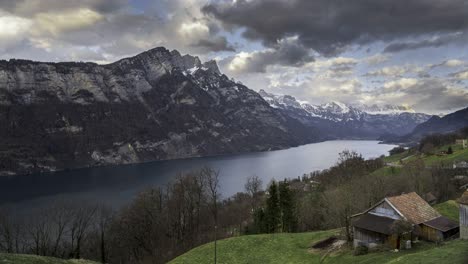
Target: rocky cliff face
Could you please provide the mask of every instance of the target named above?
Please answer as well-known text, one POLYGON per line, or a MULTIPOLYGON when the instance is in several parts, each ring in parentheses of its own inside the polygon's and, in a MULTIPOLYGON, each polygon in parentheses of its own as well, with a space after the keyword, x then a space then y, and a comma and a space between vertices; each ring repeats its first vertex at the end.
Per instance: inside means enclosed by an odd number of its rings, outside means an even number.
POLYGON ((108 65, 99 65, 92 63, 48 63, 20 60, 0 61, 0 155, 0 175, 29 173, 101 165, 132 163, 157 160, 285 148, 311 142, 317 139, 313 131, 294 119, 271 107, 255 92, 221 74, 214 60, 203 64, 198 58, 162 48, 156 48, 133 57, 124 59, 108 65))

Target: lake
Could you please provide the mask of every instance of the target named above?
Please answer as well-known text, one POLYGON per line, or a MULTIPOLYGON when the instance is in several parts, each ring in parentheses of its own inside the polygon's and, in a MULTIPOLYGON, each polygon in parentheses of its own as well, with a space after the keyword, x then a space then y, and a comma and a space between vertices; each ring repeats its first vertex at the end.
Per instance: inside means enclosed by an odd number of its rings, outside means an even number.
POLYGON ((177 173, 199 168, 203 166, 209 166, 220 171, 220 187, 222 196, 227 197, 244 190, 244 185, 248 176, 257 175, 262 179, 264 186, 273 179, 280 180, 287 178, 294 178, 313 171, 325 169, 335 164, 338 158, 338 154, 344 150, 353 150, 361 154, 365 158, 372 158, 385 154, 396 145, 381 144, 377 141, 357 140, 336 140, 310 144, 284 150, 221 156, 152 162, 140 164, 90 168, 59 172, 7 177, 0 177, 0 204, 9 203, 17 209, 35 207, 55 199, 85 199, 102 202, 114 206, 120 206, 130 201, 140 191, 153 186, 167 185, 177 173))

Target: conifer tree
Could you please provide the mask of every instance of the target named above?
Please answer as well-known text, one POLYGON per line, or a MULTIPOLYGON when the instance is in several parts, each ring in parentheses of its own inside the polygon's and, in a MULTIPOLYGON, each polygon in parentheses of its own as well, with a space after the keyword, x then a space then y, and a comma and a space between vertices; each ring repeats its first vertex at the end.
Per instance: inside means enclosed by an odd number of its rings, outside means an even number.
POLYGON ((265 215, 266 225, 268 229, 268 233, 272 233, 276 231, 280 225, 281 219, 281 211, 279 201, 279 199, 277 183, 273 180, 269 187, 268 192, 268 197, 266 203, 266 210, 265 215))
POLYGON ((295 232, 297 225, 297 218, 295 214, 295 210, 294 206, 293 195, 289 187, 289 183, 285 180, 279 184, 279 197, 281 213, 281 227, 283 232, 295 232))

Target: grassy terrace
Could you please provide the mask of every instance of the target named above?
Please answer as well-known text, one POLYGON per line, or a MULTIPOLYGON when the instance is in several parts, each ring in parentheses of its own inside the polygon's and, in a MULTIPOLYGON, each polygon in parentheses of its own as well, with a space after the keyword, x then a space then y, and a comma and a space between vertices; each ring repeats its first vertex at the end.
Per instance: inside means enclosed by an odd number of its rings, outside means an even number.
POLYGON ((403 159, 403 162, 407 162, 415 160, 421 158, 425 162, 426 166, 430 166, 434 164, 440 164, 451 165, 454 161, 468 160, 468 149, 462 149, 462 146, 453 144, 454 145, 446 145, 438 148, 434 150, 434 153, 438 153, 443 151, 447 151, 448 147, 451 146, 454 154, 446 155, 429 155, 418 153, 411 153, 408 151, 394 155, 385 157, 384 161, 388 163, 402 164, 398 162, 403 159))
MULTIPOLYGON (((462 149, 461 145, 452 145, 453 153, 454 154, 443 156, 432 155, 423 157, 424 162, 425 161, 426 165, 430 165, 442 162, 444 164, 450 164, 456 161, 464 160, 468 160, 468 148, 466 149, 462 149)), ((439 150, 447 150, 448 146, 446 146, 439 150)))

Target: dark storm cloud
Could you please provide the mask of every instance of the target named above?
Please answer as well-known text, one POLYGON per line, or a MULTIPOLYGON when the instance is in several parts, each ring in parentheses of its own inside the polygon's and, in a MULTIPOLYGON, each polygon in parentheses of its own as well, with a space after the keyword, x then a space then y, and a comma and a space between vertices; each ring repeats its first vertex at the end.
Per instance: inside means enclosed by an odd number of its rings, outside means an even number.
POLYGON ((218 37, 214 37, 211 39, 204 39, 200 40, 194 44, 190 45, 197 48, 203 51, 213 52, 224 51, 236 51, 236 49, 229 43, 225 37, 221 36, 216 36, 218 37))
POLYGON ((406 50, 412 50, 421 48, 434 47, 440 47, 448 44, 455 43, 464 43, 468 40, 467 33, 459 33, 455 34, 451 34, 435 37, 437 38, 426 39, 419 41, 400 42, 392 43, 385 47, 384 52, 390 53, 403 51, 406 50))
POLYGON ((434 33, 445 33, 462 31, 468 29, 468 1, 462 0, 443 1, 437 0, 408 0, 403 2, 391 0, 361 0, 357 1, 341 0, 296 0, 292 1, 270 0, 264 0, 250 1, 241 0, 234 2, 213 2, 203 7, 203 12, 211 15, 223 22, 226 28, 240 27, 245 28, 244 37, 253 40, 261 40, 267 46, 274 45, 278 39, 293 35, 297 35, 302 44, 324 55, 334 55, 342 51, 350 44, 365 44, 376 40, 391 41, 402 38, 419 36, 434 33))
MULTIPOLYGON (((277 43, 273 48, 257 52, 252 53, 246 58, 244 58, 245 64, 241 67, 234 70, 238 72, 265 72, 267 67, 270 65, 277 65, 298 67, 303 65, 308 62, 314 61, 314 57, 310 53, 309 49, 298 43, 296 38, 288 38, 277 42, 277 43)), ((229 58, 230 61, 236 58, 229 58)))

